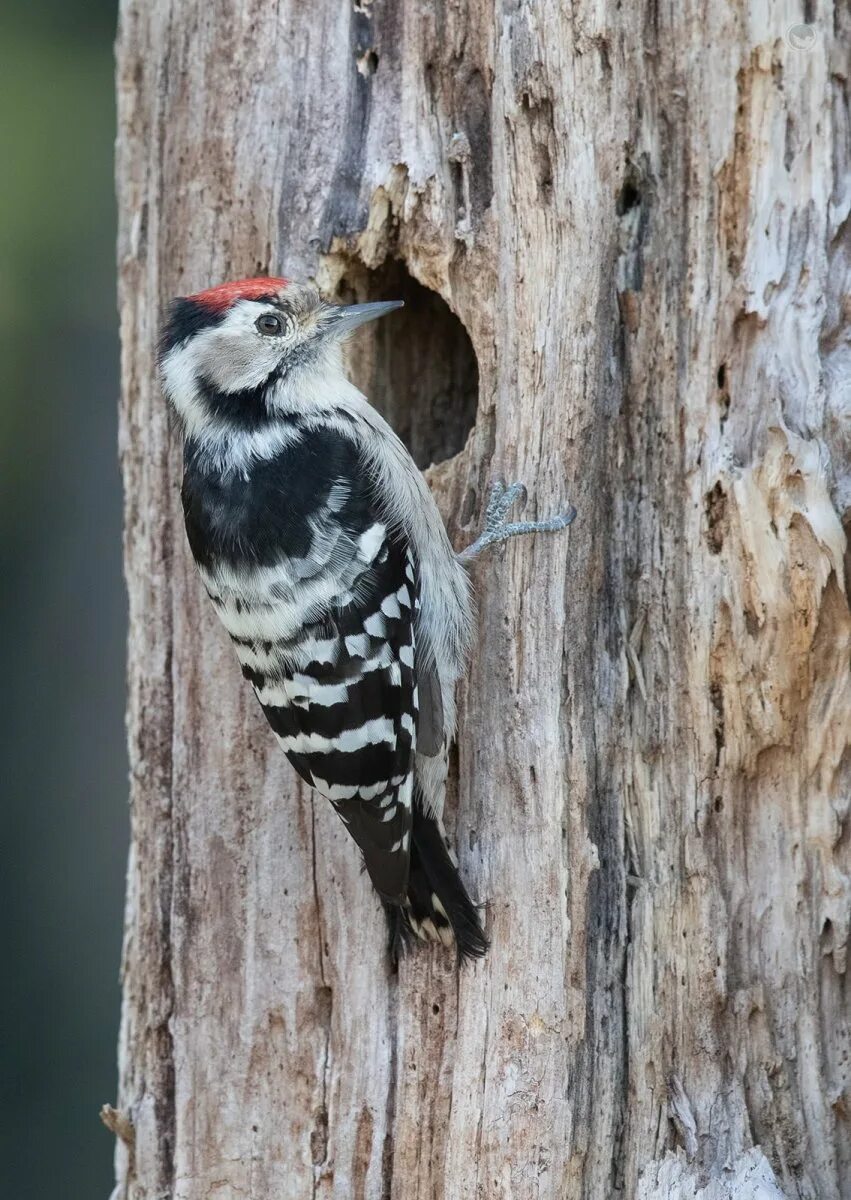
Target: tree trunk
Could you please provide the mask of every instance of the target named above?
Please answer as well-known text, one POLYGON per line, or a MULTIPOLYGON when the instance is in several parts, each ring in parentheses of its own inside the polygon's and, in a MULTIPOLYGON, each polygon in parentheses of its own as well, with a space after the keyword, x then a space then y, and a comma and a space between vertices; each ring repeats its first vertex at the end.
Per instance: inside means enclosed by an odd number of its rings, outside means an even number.
POLYGON ((428 0, 280 1, 123 0, 118 43, 120 262, 133 831, 123 972, 117 1197, 233 1200, 518 1200, 851 1197, 851 1014, 846 966, 851 908, 851 627, 843 566, 843 516, 851 510, 849 410, 849 8, 823 0, 808 36, 797 5, 685 0, 685 4, 428 0), (179 511, 180 453, 155 379, 155 338, 166 299, 230 278, 265 272, 315 279, 330 294, 409 299, 407 314, 355 348, 351 369, 425 464, 458 548, 477 533, 488 479, 501 474, 529 485, 528 515, 549 515, 573 501, 580 513, 570 533, 521 539, 475 568, 479 626, 464 687, 449 823, 467 885, 486 905, 490 955, 457 974, 450 954, 424 948, 390 970, 381 911, 347 834, 328 804, 301 786, 268 731, 191 566, 179 511))

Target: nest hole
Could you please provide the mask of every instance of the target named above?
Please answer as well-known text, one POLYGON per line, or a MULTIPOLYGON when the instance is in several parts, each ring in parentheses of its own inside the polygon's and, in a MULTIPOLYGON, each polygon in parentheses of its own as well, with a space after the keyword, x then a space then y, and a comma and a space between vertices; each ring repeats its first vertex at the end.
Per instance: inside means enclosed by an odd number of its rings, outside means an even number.
POLYGON ((452 457, 462 450, 475 423, 478 400, 479 374, 475 352, 464 326, 441 297, 415 280, 399 260, 390 260, 374 271, 353 263, 338 289, 338 299, 350 303, 402 299, 405 307, 360 330, 346 350, 352 379, 405 443, 418 466, 424 468, 452 457))

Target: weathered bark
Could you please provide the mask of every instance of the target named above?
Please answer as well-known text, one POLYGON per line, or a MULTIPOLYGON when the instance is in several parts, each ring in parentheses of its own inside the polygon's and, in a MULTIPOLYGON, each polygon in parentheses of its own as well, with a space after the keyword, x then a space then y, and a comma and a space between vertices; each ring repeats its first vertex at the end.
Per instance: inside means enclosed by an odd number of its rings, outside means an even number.
POLYGON ((127 912, 119 1107, 134 1129, 118 1151, 119 1196, 139 1198, 519 1198, 851 1197, 848 943, 851 882, 849 622, 842 518, 851 508, 849 412, 849 9, 825 0, 809 51, 783 36, 800 12, 794 4, 530 3, 248 0, 123 0, 118 50, 120 255, 133 829, 127 912), (460 317, 476 356, 439 300, 359 349, 355 370, 426 458, 460 451, 431 474, 458 546, 476 532, 486 480, 497 472, 526 481, 538 515, 575 503, 580 515, 570 534, 522 540, 475 570, 481 618, 461 712, 452 823, 465 879, 487 905, 490 956, 458 977, 448 955, 424 950, 389 972, 380 909, 345 832, 328 806, 300 786, 266 729, 193 573, 178 513, 179 455, 154 378, 156 324, 168 296, 266 269, 372 297, 423 285, 460 317))

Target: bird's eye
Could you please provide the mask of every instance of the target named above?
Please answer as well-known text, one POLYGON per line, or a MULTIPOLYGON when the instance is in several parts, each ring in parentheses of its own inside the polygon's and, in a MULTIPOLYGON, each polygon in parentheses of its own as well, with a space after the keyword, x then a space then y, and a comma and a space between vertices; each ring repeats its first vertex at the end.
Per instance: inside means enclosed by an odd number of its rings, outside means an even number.
POLYGON ((285 333, 287 329, 287 322, 283 316, 276 314, 267 313, 260 316, 256 322, 256 328, 262 334, 269 336, 279 336, 285 333))

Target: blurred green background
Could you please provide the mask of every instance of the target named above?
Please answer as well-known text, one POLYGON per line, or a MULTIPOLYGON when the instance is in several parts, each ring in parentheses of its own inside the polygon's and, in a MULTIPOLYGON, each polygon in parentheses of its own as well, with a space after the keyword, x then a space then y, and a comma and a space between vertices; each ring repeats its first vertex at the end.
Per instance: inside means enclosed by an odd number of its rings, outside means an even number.
POLYGON ((0 884, 4 936, 2 1006, 3 1057, 0 1089, 0 1196, 18 1200, 106 1200, 112 1188, 113 1140, 97 1119, 100 1103, 114 1100, 123 886, 128 833, 123 705, 125 603, 120 561, 120 491, 116 451, 118 356, 115 306, 113 165, 114 116, 112 47, 116 5, 101 0, 5 0, 0 15, 0 517, 2 568, 4 814, 0 884))

